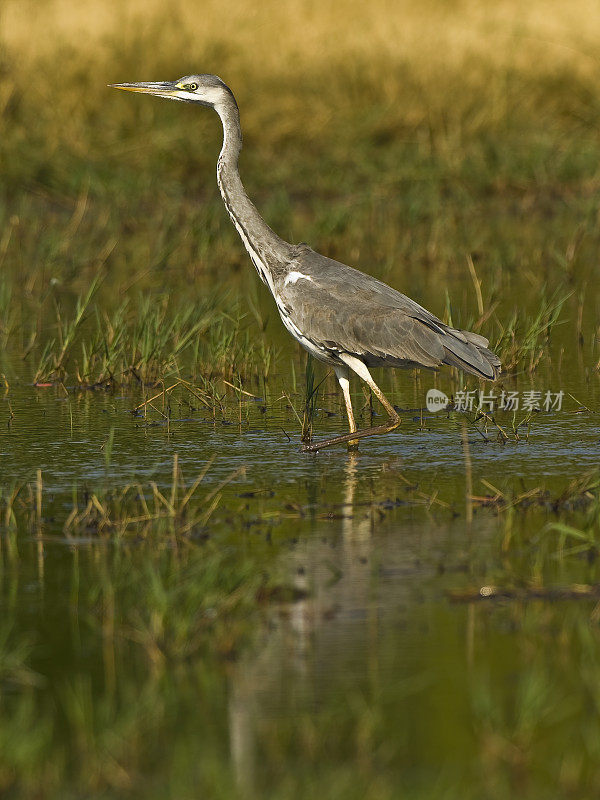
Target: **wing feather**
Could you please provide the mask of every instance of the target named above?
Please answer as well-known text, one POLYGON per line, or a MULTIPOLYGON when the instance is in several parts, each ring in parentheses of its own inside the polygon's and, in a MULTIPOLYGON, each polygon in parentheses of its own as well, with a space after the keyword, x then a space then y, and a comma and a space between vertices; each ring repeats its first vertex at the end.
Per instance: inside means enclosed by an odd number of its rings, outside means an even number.
POLYGON ((369 366, 419 366, 434 368, 444 364, 456 366, 485 378, 494 379, 500 371, 500 360, 487 348, 488 340, 478 334, 451 328, 410 298, 366 274, 320 255, 305 246, 299 246, 290 268, 312 279, 279 285, 279 294, 293 322, 306 338, 333 352, 345 352, 361 358, 369 366))

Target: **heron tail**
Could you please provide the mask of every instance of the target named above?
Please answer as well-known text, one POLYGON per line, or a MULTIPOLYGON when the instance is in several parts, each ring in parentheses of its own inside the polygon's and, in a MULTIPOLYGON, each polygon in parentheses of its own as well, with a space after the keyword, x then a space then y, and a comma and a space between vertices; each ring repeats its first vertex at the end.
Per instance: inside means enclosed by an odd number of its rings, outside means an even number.
POLYGON ((445 353, 444 364, 457 367, 467 372, 492 381, 496 380, 501 371, 501 362, 497 355, 487 347, 488 341, 485 337, 468 331, 451 329, 443 342, 445 353))

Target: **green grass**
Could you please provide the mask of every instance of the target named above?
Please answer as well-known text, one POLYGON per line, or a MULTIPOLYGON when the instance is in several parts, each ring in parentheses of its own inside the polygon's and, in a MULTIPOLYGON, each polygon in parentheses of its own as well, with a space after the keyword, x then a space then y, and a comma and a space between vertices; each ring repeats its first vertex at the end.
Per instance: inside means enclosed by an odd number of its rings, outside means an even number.
MULTIPOLYGON (((391 282, 442 316, 449 312, 455 325, 474 326, 500 348, 509 370, 531 369, 557 350, 582 346, 571 324, 553 350, 539 337, 555 320, 576 320, 588 331, 598 303, 594 263, 599 244, 596 217, 600 168, 596 139, 600 114, 585 48, 567 50, 560 45, 531 41, 515 62, 510 39, 513 8, 509 2, 498 12, 501 47, 493 57, 483 43, 492 35, 476 12, 471 22, 474 31, 484 26, 478 45, 470 40, 469 25, 462 32, 449 63, 433 55, 433 39, 421 54, 415 40, 402 57, 356 53, 349 63, 335 61, 334 49, 326 80, 323 72, 302 72, 301 79, 286 64, 280 47, 261 71, 249 70, 234 46, 212 46, 197 66, 217 71, 232 83, 240 102, 246 142, 241 167, 248 190, 274 229, 293 241, 306 240, 323 252, 391 282), (482 307, 474 290, 467 260, 472 256, 481 288, 482 307), (550 309, 547 298, 569 298, 550 309)), ((188 336, 206 348, 223 373, 273 375, 272 342, 286 341, 271 303, 261 287, 225 213, 214 182, 214 166, 221 138, 214 114, 142 97, 121 96, 104 87, 114 77, 136 79, 146 63, 134 63, 125 50, 132 44, 119 36, 116 19, 103 18, 112 31, 110 44, 93 40, 87 56, 94 67, 83 79, 77 54, 50 70, 50 55, 13 59, 21 30, 14 8, 5 32, 6 103, 0 130, 0 156, 6 166, 0 179, 0 335, 5 346, 25 354, 30 374, 39 379, 58 377, 68 383, 102 383, 148 357, 143 348, 164 350, 155 363, 141 365, 151 382, 181 368, 178 348, 188 336), (252 315, 247 320, 253 352, 239 368, 231 355, 231 333, 196 324, 209 294, 217 313, 229 314, 232 307, 252 315), (155 342, 152 321, 146 332, 124 322, 123 316, 145 316, 131 306, 142 291, 145 298, 169 293, 175 300, 158 324, 178 329, 171 342, 155 342), (96 333, 80 324, 82 308, 108 323, 99 323, 96 333), (126 346, 127 356, 111 352, 111 335, 126 346), (99 291, 87 296, 102 274, 99 291)), ((178 34, 169 22, 161 29, 171 48, 145 70, 159 76, 172 75, 185 69, 179 58, 178 34)), ((439 4, 431 4, 430 20, 444 21, 441 39, 456 35, 458 19, 439 4)), ((600 357, 594 337, 586 336, 582 351, 591 368, 600 357)), ((139 52, 153 49, 154 28, 139 30, 136 46, 139 52)), ((211 25, 218 25, 217 9, 207 10, 200 36, 210 38, 211 25)), ((412 8, 405 15, 406 31, 425 24, 412 8)), ((565 47, 581 33, 572 20, 564 31, 565 47)), ((383 53, 393 52, 393 35, 381 31, 383 53)), ((354 7, 350 13, 356 24, 373 24, 354 7)), ((281 31, 289 26, 301 7, 291 6, 281 31)), ((351 47, 351 26, 341 38, 339 47, 351 47)), ((77 25, 58 16, 51 23, 77 25)), ((231 43, 245 35, 232 29, 231 43)), ((34 25, 29 36, 43 36, 34 25)))

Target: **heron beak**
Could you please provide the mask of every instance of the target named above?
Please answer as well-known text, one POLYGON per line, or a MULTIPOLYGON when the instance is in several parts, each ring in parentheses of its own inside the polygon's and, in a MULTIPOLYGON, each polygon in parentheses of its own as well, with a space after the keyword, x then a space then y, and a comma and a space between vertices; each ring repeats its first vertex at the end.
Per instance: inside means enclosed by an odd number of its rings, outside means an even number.
POLYGON ((109 85, 110 88, 115 88, 135 92, 147 93, 161 97, 165 97, 169 98, 175 96, 177 92, 181 91, 180 87, 176 84, 172 82, 142 82, 138 83, 122 83, 109 85))

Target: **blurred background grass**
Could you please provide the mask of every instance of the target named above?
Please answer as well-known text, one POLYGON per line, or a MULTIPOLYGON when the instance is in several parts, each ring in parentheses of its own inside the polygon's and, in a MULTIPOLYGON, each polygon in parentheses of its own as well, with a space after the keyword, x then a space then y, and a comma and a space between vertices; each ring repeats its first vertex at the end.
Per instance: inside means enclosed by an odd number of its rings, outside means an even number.
MULTIPOLYGON (((20 299, 24 319, 37 320, 21 341, 42 345, 56 319, 38 312, 49 296, 83 295, 100 270, 108 276, 97 299, 109 311, 128 294, 150 290, 199 301, 211 286, 220 290, 223 309, 249 295, 257 320, 252 333, 258 338, 272 309, 223 210, 213 177, 221 133, 216 115, 183 106, 116 94, 106 86, 114 81, 169 79, 196 71, 215 72, 232 86, 240 105, 245 142, 240 168, 249 193, 274 229, 291 241, 307 241, 318 250, 386 279, 442 315, 449 284, 455 323, 476 319, 476 299, 466 262, 472 254, 487 308, 498 307, 497 322, 486 320, 485 333, 497 341, 513 308, 533 311, 544 291, 573 290, 572 315, 577 316, 578 295, 587 294, 582 325, 595 331, 599 300, 595 281, 598 248, 600 8, 593 2, 447 2, 290 2, 164 3, 154 2, 6 2, 2 5, 0 54, 1 264, 4 275, 4 328, 9 327, 6 298, 20 299)), ((592 334, 589 363, 597 355, 592 334)))

